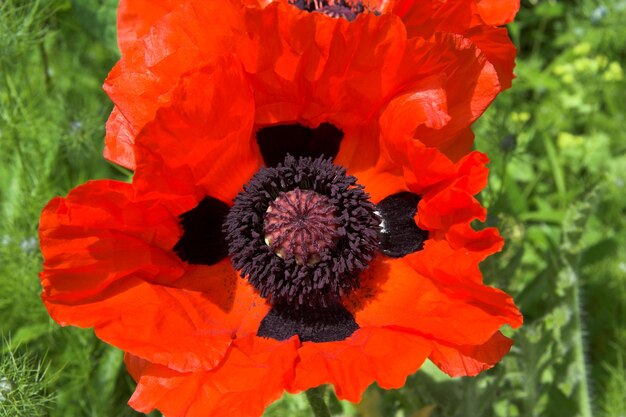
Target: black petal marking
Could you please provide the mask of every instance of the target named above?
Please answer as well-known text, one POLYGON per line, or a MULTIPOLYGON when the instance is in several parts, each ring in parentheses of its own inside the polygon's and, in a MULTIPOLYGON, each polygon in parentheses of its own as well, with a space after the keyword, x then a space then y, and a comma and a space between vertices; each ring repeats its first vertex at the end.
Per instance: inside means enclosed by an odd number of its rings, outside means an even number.
POLYGON ((222 230, 222 224, 229 210, 229 206, 220 200, 207 196, 193 209, 181 215, 180 220, 184 233, 174 247, 174 250, 181 259, 191 264, 196 264, 213 265, 228 256, 228 248, 222 230))
POLYGON ((257 141, 266 166, 274 167, 283 162, 288 154, 296 158, 305 157, 317 158, 323 155, 327 158, 335 159, 344 133, 340 129, 329 123, 322 123, 316 128, 305 127, 299 124, 270 126, 261 128, 256 132, 257 141))
POLYGON ((301 341, 326 342, 344 340, 355 332, 359 327, 351 313, 341 305, 337 304, 323 309, 292 309, 280 306, 274 306, 261 322, 257 335, 278 340, 285 340, 297 334, 301 341))
POLYGON ((419 196, 410 192, 402 192, 388 196, 377 205, 378 211, 382 219, 382 223, 379 234, 379 248, 382 253, 390 257, 399 258, 422 249, 424 241, 428 240, 428 232, 418 228, 414 221, 414 217, 417 211, 417 205, 420 200, 419 196))

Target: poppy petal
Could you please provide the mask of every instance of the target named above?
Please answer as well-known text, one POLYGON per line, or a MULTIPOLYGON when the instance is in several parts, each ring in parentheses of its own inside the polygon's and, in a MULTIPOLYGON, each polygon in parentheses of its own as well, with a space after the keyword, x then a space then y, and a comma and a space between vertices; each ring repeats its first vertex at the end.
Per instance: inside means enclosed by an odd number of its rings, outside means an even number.
POLYGON ((126 365, 138 384, 134 394, 128 404, 138 411, 147 413, 156 408, 169 417, 220 417, 230 415, 241 417, 259 417, 267 406, 282 395, 285 386, 293 377, 293 369, 296 358, 297 337, 281 342, 252 336, 236 340, 221 364, 213 370, 203 372, 181 373, 156 364, 146 362, 127 355, 126 365))
POLYGON ((447 113, 451 120, 443 126, 423 124, 416 127, 413 136, 429 146, 442 147, 450 143, 452 137, 453 138, 475 121, 486 109, 502 88, 496 71, 484 54, 469 40, 459 35, 445 34, 435 34, 433 41, 438 47, 438 51, 443 62, 449 62, 448 72, 445 82, 447 113))
POLYGON ((112 112, 107 121, 106 128, 107 133, 105 139, 104 158, 110 161, 128 169, 133 170, 135 166, 134 146, 135 136, 133 128, 129 122, 121 113, 118 107, 114 106, 112 112))
POLYGON ((348 175, 352 175, 358 179, 358 183, 364 186, 366 192, 370 197, 370 201, 376 204, 386 197, 391 194, 409 191, 401 167, 392 161, 385 151, 379 144, 381 139, 378 127, 371 123, 360 127, 347 129, 345 135, 349 140, 343 140, 338 154, 335 160, 336 164, 345 167, 348 175))
POLYGON ((155 200, 134 201, 132 185, 114 181, 93 181, 75 189, 65 198, 54 198, 43 211, 40 224, 40 237, 45 269, 40 275, 43 287, 42 298, 52 317, 61 324, 95 328, 98 337, 136 355, 179 370, 211 368, 219 362, 235 335, 255 332, 261 319, 269 310, 247 283, 239 278, 227 260, 210 267, 187 267, 171 250, 180 233, 177 218, 155 200), (236 296, 243 304, 233 302, 236 296))
POLYGON ((316 126, 324 122, 332 123, 341 129, 361 124, 380 108, 381 102, 405 81, 397 76, 396 71, 404 52, 406 44, 402 23, 392 15, 375 16, 365 15, 351 23, 343 19, 331 19, 319 13, 294 13, 293 5, 274 3, 263 9, 251 9, 246 11, 246 26, 251 38, 240 54, 245 69, 250 75, 257 103, 256 122, 261 125, 281 123, 292 121, 305 121, 307 126, 316 126), (385 62, 385 66, 376 65, 375 62, 385 62))
POLYGON ((520 0, 479 0, 477 3, 479 13, 484 22, 490 25, 497 26, 506 24, 512 21, 519 10, 520 4, 520 0))
POLYGON ((498 75, 500 90, 509 89, 514 76, 513 71, 515 65, 516 49, 509 37, 506 29, 493 27, 511 22, 519 9, 519 0, 496 1, 490 0, 484 0, 440 1, 436 0, 424 1, 401 0, 394 4, 394 12, 400 15, 407 29, 408 37, 419 37, 430 38, 438 32, 447 32, 461 35, 474 43, 487 59, 488 63, 494 67, 498 75))
POLYGON ((515 65, 515 60, 517 52, 516 48, 509 38, 508 32, 505 28, 477 27, 468 32, 466 36, 484 53, 488 60, 494 67, 497 72, 499 81, 503 89, 507 89, 511 87, 514 76, 513 72, 515 65))
POLYGON ((134 190, 130 184, 108 180, 89 182, 72 190, 66 198, 58 197, 49 202, 42 212, 40 223, 40 239, 44 262, 43 281, 51 287, 46 292, 48 296, 78 298, 91 296, 112 283, 129 275, 137 274, 149 281, 167 284, 173 282, 183 274, 183 265, 170 251, 180 232, 177 222, 156 200, 137 202, 133 201, 134 190))
MULTIPOLYGON (((474 196, 487 184, 488 172, 485 165, 488 160, 485 155, 478 152, 473 152, 457 163, 451 171, 456 171, 456 176, 440 182, 438 186, 425 190, 416 184, 415 191, 422 192, 422 199, 419 204, 419 227, 428 230, 441 230, 445 233, 455 227, 464 227, 458 225, 466 225, 465 230, 471 230, 468 225, 472 221, 477 219, 485 221, 486 211, 474 196)), ((416 156, 422 154, 421 150, 413 149, 416 156)), ((439 160, 449 167, 450 161, 439 160)), ((412 163, 416 163, 418 159, 412 159, 412 163)))
POLYGON ((138 38, 148 33, 152 25, 159 19, 174 9, 177 5, 181 3, 181 0, 121 0, 118 7, 117 20, 118 45, 122 53, 138 38))
MULTIPOLYGON (((252 135, 252 124, 254 116, 254 102, 248 83, 236 61, 229 57, 222 57, 212 64, 181 79, 170 95, 170 104, 158 110, 154 120, 147 125, 137 139, 136 146, 137 167, 134 182, 140 194, 148 196, 158 193, 195 196, 196 204, 207 195, 229 204, 237 194, 262 164, 262 159, 252 135)), ((193 207, 186 207, 185 212, 193 207)))
POLYGON ((514 341, 504 336, 501 332, 496 332, 488 341, 481 345, 475 346, 466 345, 462 346, 452 346, 434 342, 433 346, 433 350, 429 358, 433 362, 443 371, 452 377, 465 376, 474 376, 494 366, 508 353, 514 341))
MULTIPOLYGON (((117 137, 123 125, 122 141, 128 141, 128 133, 134 138, 148 122, 152 120, 158 108, 169 103, 170 99, 169 94, 182 74, 192 70, 202 68, 222 54, 232 52, 235 37, 242 25, 241 5, 236 1, 208 2, 179 2, 173 12, 165 14, 155 22, 144 36, 131 43, 124 41, 123 56, 108 76, 103 87, 116 106, 117 112, 111 115, 117 122, 108 121, 107 126, 105 156, 114 158, 112 162, 118 163, 116 148, 117 137), (120 118, 126 119, 123 123, 120 118)), ((136 0, 127 3, 129 8, 136 10, 135 4, 136 0)), ((160 0, 159 7, 171 3, 166 0, 160 0)), ((123 164, 130 162, 128 157, 119 161, 123 164)), ((125 167, 133 169, 134 165, 125 167)))
POLYGON ((76 300, 63 300, 47 298, 45 291, 43 297, 51 316, 61 324, 95 328, 96 335, 101 339, 137 356, 182 372, 211 369, 219 364, 236 334, 249 334, 257 328, 261 318, 268 310, 264 303, 243 280, 239 279, 226 261, 212 267, 192 270, 193 277, 182 278, 193 283, 181 288, 182 283, 178 282, 176 288, 152 285, 136 277, 128 277, 109 286, 92 298, 76 300), (202 289, 211 288, 210 292, 199 292, 190 290, 194 284, 202 289))
MULTIPOLYGON (((481 217, 482 209, 473 208, 478 202, 472 197, 486 187, 488 176, 486 165, 489 161, 486 155, 479 152, 472 152, 453 163, 449 158, 436 148, 425 146, 417 140, 408 140, 392 144, 387 142, 391 146, 390 153, 396 162, 403 166, 404 176, 410 191, 422 196, 421 208, 420 213, 424 213, 424 204, 429 204, 430 200, 436 198, 450 198, 445 193, 464 193, 468 195, 461 198, 465 201, 466 207, 459 201, 454 204, 465 209, 471 209, 472 213, 481 217)), ((435 217, 441 211, 433 206, 433 210, 429 212, 435 217)), ((447 212, 455 214, 456 210, 451 209, 447 212)), ((438 220, 437 224, 441 224, 444 220, 438 220)), ((475 218, 469 215, 464 218, 475 218)), ((458 217, 463 220, 463 215, 458 217)))
POLYGON ((519 313, 509 296, 499 290, 482 285, 465 283, 456 285, 454 290, 458 290, 465 285, 465 291, 455 291, 447 289, 448 280, 439 281, 438 277, 430 278, 419 273, 408 263, 418 255, 427 256, 429 252, 428 241, 424 250, 399 259, 378 257, 362 275, 361 286, 350 298, 349 308, 354 314, 356 321, 362 328, 374 326, 380 327, 392 326, 417 332, 425 337, 456 345, 481 344, 490 338, 492 334, 505 324, 517 327, 521 324, 519 313))
POLYGON ((455 227, 448 234, 450 240, 440 240, 432 239, 426 242, 425 246, 428 251, 427 255, 422 254, 411 259, 411 263, 419 273, 429 276, 437 276, 441 274, 452 277, 463 277, 463 279, 469 279, 475 282, 482 283, 482 277, 478 264, 488 256, 502 249, 503 240, 494 228, 489 228, 477 232, 466 226, 455 227))
POLYGON ((475 137, 471 127, 467 127, 459 132, 454 138, 440 148, 441 153, 445 154, 452 162, 456 162, 470 153, 473 149, 474 137, 475 137))
POLYGON ((519 0, 463 0, 451 1, 429 0, 422 1, 406 0, 398 0, 393 5, 393 12, 401 17, 406 26, 410 36, 422 36, 427 37, 435 32, 440 31, 463 34, 468 30, 480 26, 500 26, 511 22, 519 10, 519 0))
POLYGON ((416 76, 411 83, 389 100, 380 117, 381 134, 391 146, 402 147, 405 142, 416 139, 429 146, 445 149, 450 148, 458 137, 466 138, 467 134, 460 136, 484 111, 500 90, 500 82, 496 71, 493 66, 471 41, 459 35, 437 33, 429 42, 423 42, 419 50, 425 51, 419 55, 421 62, 406 61, 405 71, 414 73, 420 70, 410 69, 418 66, 423 72, 421 77, 416 76), (428 53, 435 49, 437 53, 428 53), (412 113, 415 117, 406 117, 412 113), (435 71, 438 75, 432 76, 435 71))
POLYGON ((432 346, 429 341, 417 335, 385 328, 363 328, 358 330, 350 337, 342 341, 319 343, 306 342, 299 348, 294 381, 287 389, 291 392, 297 392, 326 383, 332 383, 339 399, 358 402, 366 388, 375 381, 384 389, 398 388, 404 385, 406 378, 418 369, 431 352, 432 346))
POLYGON ((135 277, 130 277, 109 286, 96 296, 86 299, 67 301, 43 297, 50 314, 56 321, 63 325, 69 324, 80 327, 94 327, 96 335, 101 339, 131 353, 180 370, 210 369, 216 365, 224 354, 232 340, 231 332, 221 328, 219 333, 207 332, 208 324, 202 323, 206 319, 197 315, 195 308, 180 291, 149 284, 135 277))
POLYGON ((465 190, 453 188, 449 188, 433 196, 426 194, 420 202, 419 210, 420 214, 420 226, 426 230, 435 229, 446 229, 455 224, 464 223, 477 219, 485 221, 486 211, 474 197, 465 190))
MULTIPOLYGON (((500 90, 497 73, 474 43, 461 35, 450 33, 438 33, 428 39, 406 39, 402 22, 392 15, 377 16, 367 15, 351 23, 341 19, 330 19, 315 13, 293 14, 288 5, 275 4, 261 10, 249 10, 247 25, 252 36, 248 54, 242 57, 246 71, 250 74, 257 104, 257 123, 270 124, 302 119, 310 126, 329 121, 345 131, 353 126, 365 124, 391 99, 400 95, 414 102, 413 96, 438 89, 437 103, 446 102, 446 108, 433 113, 435 117, 414 136, 432 145, 444 144, 454 134, 466 127, 478 117, 500 90), (384 66, 372 65, 373 62, 385 62, 384 66), (445 132, 436 132, 446 126, 445 132)), ((418 121, 411 127, 414 132, 422 121, 418 121)), ((430 105, 430 100, 423 99, 424 106, 430 105)), ((347 134, 344 141, 351 139, 347 134)))

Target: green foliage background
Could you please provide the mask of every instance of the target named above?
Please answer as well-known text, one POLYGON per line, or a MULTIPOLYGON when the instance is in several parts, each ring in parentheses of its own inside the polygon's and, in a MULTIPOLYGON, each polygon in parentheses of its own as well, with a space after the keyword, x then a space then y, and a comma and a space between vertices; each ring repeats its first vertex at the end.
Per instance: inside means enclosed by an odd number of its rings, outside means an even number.
MULTIPOLYGON (((484 262, 485 281, 512 293, 525 315, 525 327, 512 334, 516 343, 511 353, 494 369, 476 378, 450 379, 428 363, 400 389, 386 392, 372 385, 361 404, 341 403, 329 392, 332 414, 363 417, 544 416, 626 416, 626 128, 626 83, 623 70, 626 63, 626 0, 576 0, 566 1, 526 0, 510 32, 520 51, 513 89, 501 95, 476 126, 477 148, 492 157, 490 185, 481 197, 490 210, 488 225, 497 225, 507 240, 506 250, 484 262)), ((91 331, 60 327, 50 320, 39 298, 40 286, 37 276, 42 262, 37 239, 38 216, 43 206, 54 195, 65 195, 72 187, 93 178, 128 179, 128 173, 101 158, 105 121, 112 106, 100 88, 105 76, 118 57, 115 36, 116 0, 0 0, 0 334, 3 338, 0 360, 0 416, 15 417, 121 417, 138 415, 125 404, 135 386, 123 368, 122 352, 97 340, 91 331)), ((304 396, 287 395, 267 410, 266 417, 311 415, 304 396)))

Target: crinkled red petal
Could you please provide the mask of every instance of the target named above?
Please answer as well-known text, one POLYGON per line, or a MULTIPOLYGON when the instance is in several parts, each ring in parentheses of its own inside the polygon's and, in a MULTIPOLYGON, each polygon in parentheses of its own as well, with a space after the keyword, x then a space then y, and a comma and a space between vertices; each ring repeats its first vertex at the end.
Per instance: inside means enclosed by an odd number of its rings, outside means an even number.
POLYGON ((392 12, 401 17, 406 26, 410 36, 428 36, 436 32, 448 32, 462 34, 473 28, 481 26, 500 26, 512 22, 519 9, 519 0, 419 0, 399 0, 392 3, 392 12))
POLYGON ((459 132, 455 137, 447 142, 439 148, 441 152, 447 156, 451 161, 456 162, 468 154, 473 150, 474 134, 470 126, 459 132))
MULTIPOLYGON (((520 326, 521 317, 511 298, 497 289, 472 282, 463 282, 463 278, 446 276, 442 274, 432 277, 420 274, 411 265, 417 255, 413 254, 401 259, 378 257, 361 276, 361 288, 353 294, 348 302, 349 309, 353 312, 357 323, 362 327, 396 327, 415 332, 423 337, 457 345, 473 345, 485 343, 502 325, 520 326)), ((422 252, 426 257, 430 249, 427 245, 422 252)))
MULTIPOLYGON (((410 135, 415 138, 430 146, 434 146, 443 149, 481 115, 502 89, 497 73, 492 65, 481 51, 477 49, 473 43, 460 35, 438 34, 433 38, 440 55, 447 56, 448 66, 447 76, 439 81, 446 94, 446 104, 449 121, 444 125, 433 123, 416 124, 410 135)), ((440 59, 445 62, 445 58, 440 59)))
POLYGON ((126 364, 131 374, 138 383, 136 390, 129 403, 136 410, 147 413, 156 408, 169 417, 221 417, 225 416, 252 417, 259 417, 268 405, 281 396, 286 385, 293 379, 294 365, 297 359, 296 348, 298 344, 297 337, 283 342, 251 336, 236 340, 221 364, 212 370, 202 372, 182 373, 126 355, 126 364))
POLYGON ((237 62, 230 57, 222 57, 206 67, 180 79, 176 88, 172 91, 170 105, 160 108, 153 121, 147 124, 137 139, 136 148, 137 166, 134 182, 141 197, 159 194, 195 196, 185 208, 189 209, 207 195, 229 204, 245 184, 262 165, 262 158, 252 134, 254 114, 254 102, 249 85, 237 62))
POLYGON ((465 34, 480 50, 486 56, 488 61, 492 64, 498 74, 498 78, 503 90, 511 87, 514 76, 515 61, 517 50, 509 38, 508 31, 504 28, 497 28, 481 26, 471 30, 465 34))
POLYGON ((56 197, 43 210, 40 221, 40 235, 41 247, 44 258, 44 270, 42 276, 47 296, 65 300, 91 297, 104 288, 125 276, 136 275, 147 281, 164 284, 172 283, 184 273, 184 266, 171 250, 180 233, 180 226, 170 212, 160 205, 158 200, 134 201, 134 190, 130 184, 108 180, 90 182, 75 189, 66 198, 56 197))
POLYGON ((338 165, 345 167, 348 174, 356 177, 359 184, 363 185, 372 202, 376 204, 388 196, 397 193, 408 190, 408 186, 404 177, 401 167, 396 164, 379 144, 380 137, 378 127, 373 124, 368 124, 364 126, 345 130, 344 133, 347 138, 352 138, 342 142, 339 153, 334 161, 338 165))
POLYGON ((434 343, 432 352, 429 359, 443 371, 449 375, 454 377, 461 376, 474 376, 495 366, 509 351, 513 343, 512 340, 504 336, 500 332, 496 332, 488 341, 481 345, 473 346, 469 345, 459 346, 447 345, 440 343, 434 343))
POLYGON ((120 0, 117 15, 117 23, 118 45, 123 54, 138 38, 147 34, 154 23, 160 18, 173 10, 175 7, 183 2, 182 0, 120 0))
POLYGON ((429 276, 436 276, 441 273, 450 276, 458 276, 481 283, 483 278, 477 265, 488 256, 501 250, 503 241, 496 229, 490 228, 479 231, 475 231, 467 226, 454 226, 448 236, 453 238, 444 239, 436 238, 428 240, 425 244, 426 253, 416 255, 415 259, 411 259, 411 263, 419 273, 429 276))
POLYGON ((103 87, 116 106, 116 110, 107 125, 105 154, 111 161, 133 169, 135 160, 126 156, 134 150, 129 146, 128 135, 132 136, 133 140, 145 125, 154 118, 157 109, 170 103, 169 92, 175 87, 180 76, 194 69, 202 68, 222 54, 232 52, 242 32, 242 22, 241 3, 234 1, 225 0, 221 2, 210 2, 198 1, 181 3, 173 12, 162 16, 143 37, 126 46, 122 58, 110 73, 103 87), (116 144, 118 131, 123 132, 122 144, 116 144))
POLYGON ((338 398, 354 402, 360 401, 362 394, 369 385, 375 381, 382 387, 387 389, 398 388, 404 385, 406 378, 418 369, 431 352, 432 346, 429 341, 417 335, 391 329, 371 327, 365 327, 358 330, 350 337, 342 341, 322 343, 305 342, 298 350, 298 361, 295 368, 295 378, 287 390, 297 392, 326 383, 333 383, 338 398))
POLYGON ((135 134, 134 129, 127 119, 122 115, 117 106, 114 106, 111 114, 106 124, 106 129, 107 133, 105 139, 104 158, 132 171, 135 167, 135 159, 133 146, 135 141, 135 134))
POLYGON ((172 250, 181 233, 176 216, 157 200, 136 200, 132 185, 113 181, 93 181, 74 190, 67 197, 53 199, 43 211, 40 224, 40 237, 44 263, 41 279, 44 289, 42 298, 52 317, 61 324, 95 328, 98 337, 137 356, 181 371, 209 369, 217 365, 236 336, 255 332, 268 307, 246 282, 240 279, 227 259, 213 266, 190 266, 179 260, 172 250))
POLYGON ((477 6, 480 16, 485 23, 495 26, 503 25, 511 22, 519 10, 520 6, 520 0, 478 0, 477 6))
POLYGON ((431 39, 406 39, 403 24, 393 15, 375 16, 369 15, 351 22, 340 19, 329 19, 319 14, 293 14, 277 5, 263 10, 253 10, 248 13, 247 26, 253 35, 248 53, 243 59, 253 87, 257 104, 257 123, 268 124, 298 120, 314 126, 326 120, 345 130, 348 126, 369 125, 380 113, 390 100, 397 106, 408 105, 394 119, 402 119, 408 133, 433 146, 443 146, 471 124, 485 109, 500 90, 498 76, 493 66, 471 41, 460 35, 448 34, 437 34, 431 39), (412 125, 404 115, 417 108, 413 104, 420 102, 423 107, 412 125), (374 65, 375 62, 385 62, 384 66, 374 65))
MULTIPOLYGON (((511 298, 502 291, 484 285, 478 265, 487 256, 501 249, 502 239, 493 227, 476 232, 469 224, 476 219, 484 219, 485 211, 474 196, 486 185, 488 174, 485 164, 489 161, 484 154, 474 152, 454 163, 434 148, 429 148, 418 142, 412 140, 405 143, 404 154, 393 151, 389 154, 406 167, 404 171, 409 190, 421 196, 416 221, 420 228, 428 231, 429 237, 422 250, 399 259, 392 259, 379 256, 361 276, 361 286, 349 299, 350 309, 361 327, 376 326, 396 327, 415 332, 427 339, 450 345, 481 345, 487 342, 501 326, 508 324, 513 327, 521 325, 522 317, 511 298)), ((383 126, 392 126, 393 120, 388 120, 383 126)))

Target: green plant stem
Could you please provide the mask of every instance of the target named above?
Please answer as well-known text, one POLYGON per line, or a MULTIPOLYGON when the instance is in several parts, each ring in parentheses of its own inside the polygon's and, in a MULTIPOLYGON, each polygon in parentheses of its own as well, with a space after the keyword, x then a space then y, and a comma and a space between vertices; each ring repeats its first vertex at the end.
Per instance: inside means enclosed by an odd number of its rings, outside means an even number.
POLYGON ((306 391, 306 396, 315 417, 330 417, 331 415, 328 407, 326 403, 324 398, 325 396, 326 386, 323 385, 318 387, 310 389, 306 391))
POLYGON ((544 144, 549 162, 551 166, 556 188, 559 196, 559 202, 561 207, 565 207, 567 199, 567 194, 565 178, 561 161, 560 161, 556 147, 549 135, 545 135, 543 138, 544 144))
POLYGON ((47 52, 44 44, 41 40, 38 45, 42 63, 43 68, 44 76, 46 91, 49 92, 52 90, 52 80, 50 74, 50 66, 47 52))
POLYGON ((592 417, 592 407, 590 397, 590 393, 587 370, 587 366, 585 358, 585 349, 584 332, 582 320, 582 309, 578 274, 568 265, 568 271, 573 282, 572 294, 574 311, 575 343, 575 359, 580 379, 580 384, 578 392, 578 399, 581 417, 592 417))

